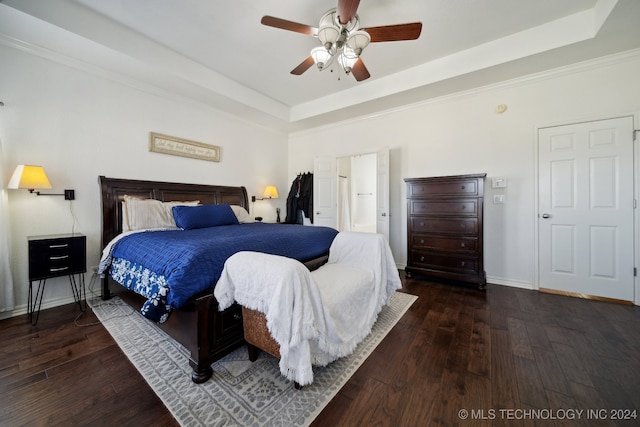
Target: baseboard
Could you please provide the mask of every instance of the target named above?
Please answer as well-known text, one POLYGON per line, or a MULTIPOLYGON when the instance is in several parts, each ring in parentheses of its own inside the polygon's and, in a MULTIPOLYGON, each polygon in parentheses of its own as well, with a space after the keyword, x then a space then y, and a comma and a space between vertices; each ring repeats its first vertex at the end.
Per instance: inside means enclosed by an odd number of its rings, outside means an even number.
MULTIPOLYGON (((47 300, 42 302, 41 310, 42 310, 76 302, 71 295, 70 297, 56 298, 47 300)), ((27 308, 27 304, 18 305, 14 310, 0 313, 0 320, 27 314, 28 310, 27 308)))
MULTIPOLYGON (((525 289, 531 290, 535 289, 533 283, 511 279, 507 279, 495 277, 487 276, 487 283, 496 285, 507 286, 525 289)), ((402 264, 396 263, 397 268, 402 271, 406 268, 406 264, 402 264)))
POLYGON ((511 279, 507 279, 494 277, 489 277, 488 275, 487 279, 487 283, 496 285, 507 286, 525 289, 534 290, 533 283, 529 282, 520 281, 511 279))

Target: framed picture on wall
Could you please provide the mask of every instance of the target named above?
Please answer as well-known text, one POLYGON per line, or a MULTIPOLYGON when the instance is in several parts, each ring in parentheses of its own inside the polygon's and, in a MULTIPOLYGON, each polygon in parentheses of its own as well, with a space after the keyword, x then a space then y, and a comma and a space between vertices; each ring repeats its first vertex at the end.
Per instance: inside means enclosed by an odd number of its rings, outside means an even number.
POLYGON ((157 133, 150 132, 149 151, 154 152, 185 157, 210 161, 216 162, 220 162, 220 147, 217 146, 157 133))

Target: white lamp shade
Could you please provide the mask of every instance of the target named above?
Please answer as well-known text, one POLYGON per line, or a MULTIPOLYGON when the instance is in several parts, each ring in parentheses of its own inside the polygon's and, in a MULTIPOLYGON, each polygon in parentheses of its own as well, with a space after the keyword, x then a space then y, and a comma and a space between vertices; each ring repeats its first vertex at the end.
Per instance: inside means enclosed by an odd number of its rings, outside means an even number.
POLYGON ((275 186, 266 186, 263 196, 263 198, 268 198, 270 199, 279 197, 277 189, 275 186))
POLYGON ((318 32, 318 38, 322 44, 327 50, 331 48, 335 43, 338 39, 340 35, 340 29, 335 26, 331 25, 327 25, 320 28, 318 32))
POLYGON ((325 66, 329 65, 329 61, 330 61, 332 57, 330 53, 323 47, 318 47, 311 50, 311 55, 319 69, 322 70, 325 66))
POLYGON ((24 165, 18 165, 15 170, 8 184, 8 189, 27 189, 31 190, 36 189, 51 189, 52 187, 42 166, 24 165))
POLYGON ((342 53, 339 57, 338 60, 340 64, 347 73, 349 73, 358 59, 358 56, 346 45, 342 53))
POLYGON ((367 47, 371 40, 370 36, 366 31, 362 30, 358 30, 350 34, 350 35, 347 41, 347 45, 359 56, 363 50, 367 47))

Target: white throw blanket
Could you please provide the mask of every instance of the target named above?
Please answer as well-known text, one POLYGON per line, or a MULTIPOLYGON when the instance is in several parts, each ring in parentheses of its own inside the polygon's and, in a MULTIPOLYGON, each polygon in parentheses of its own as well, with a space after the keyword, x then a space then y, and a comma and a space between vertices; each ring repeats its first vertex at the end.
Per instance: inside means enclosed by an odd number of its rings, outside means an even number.
POLYGON ((328 263, 312 273, 298 261, 283 257, 254 252, 239 252, 228 259, 214 292, 222 311, 235 301, 244 306, 264 313, 269 331, 280 347, 280 370, 284 376, 303 385, 310 384, 313 380, 312 365, 325 365, 354 351, 357 344, 369 334, 380 310, 387 304, 391 294, 401 287, 399 275, 388 244, 382 235, 369 233, 345 232, 338 234, 331 245, 328 263))

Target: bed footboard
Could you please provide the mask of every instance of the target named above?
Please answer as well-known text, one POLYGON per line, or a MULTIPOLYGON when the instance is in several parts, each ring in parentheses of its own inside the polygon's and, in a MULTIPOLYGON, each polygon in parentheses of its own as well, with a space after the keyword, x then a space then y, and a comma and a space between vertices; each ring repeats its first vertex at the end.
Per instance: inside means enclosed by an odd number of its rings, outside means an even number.
MULTIPOLYGON (((193 370, 191 379, 196 383, 204 383, 212 376, 211 364, 245 343, 243 332, 241 307, 235 304, 222 312, 218 312, 218 303, 213 295, 207 294, 197 298, 182 308, 173 311, 166 322, 156 325, 183 346, 188 354, 189 364, 193 370)), ((144 304, 145 298, 127 289, 116 283, 111 279, 107 279, 106 290, 112 285, 112 291, 108 292, 109 298, 113 295, 117 295, 136 310, 144 304)))

